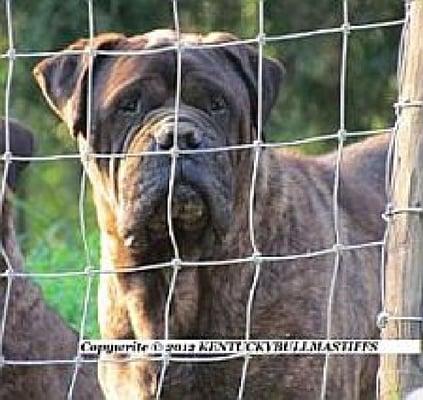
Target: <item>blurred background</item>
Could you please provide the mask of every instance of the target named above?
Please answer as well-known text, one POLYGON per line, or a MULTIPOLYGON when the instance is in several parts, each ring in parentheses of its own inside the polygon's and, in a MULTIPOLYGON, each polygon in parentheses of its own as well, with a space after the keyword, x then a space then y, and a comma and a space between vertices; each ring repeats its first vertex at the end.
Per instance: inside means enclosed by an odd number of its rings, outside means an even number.
MULTIPOLYGON (((19 236, 26 259, 26 270, 55 272, 83 270, 87 262, 81 237, 78 203, 79 199, 81 170, 80 164, 77 160, 34 162, 27 170, 15 203, 19 211, 19 236)), ((284 141, 337 132, 339 124, 339 83, 341 34, 331 34, 304 39, 271 43, 265 46, 265 53, 278 59, 286 66, 287 74, 280 96, 269 123, 265 128, 267 139, 273 141, 284 141)), ((400 26, 380 29, 355 31, 349 37, 346 123, 348 132, 392 127, 394 117, 392 105, 396 98, 396 63, 400 26)), ((36 1, 14 0, 12 4, 14 38, 17 51, 24 52, 61 49, 77 39, 88 35, 87 3, 83 0, 46 0, 36 1)), ((10 115, 22 122, 36 133, 38 155, 75 153, 76 149, 65 128, 47 106, 32 77, 32 69, 39 58, 18 58, 15 64, 13 78, 10 115)), ((230 31, 242 38, 255 37, 258 29, 257 0, 179 0, 179 11, 182 31, 189 32, 230 31)), ((97 33, 111 31, 132 35, 158 28, 173 28, 171 1, 142 0, 94 0, 95 28, 97 33)), ((340 26, 342 22, 342 0, 266 0, 265 5, 265 29, 268 36, 340 26)), ((86 283, 84 278, 38 278, 47 300, 75 329, 79 328, 86 283)), ((350 0, 350 22, 355 25, 373 22, 402 19, 403 3, 397 0, 350 0)), ((98 234, 90 193, 87 193, 85 204, 86 231, 92 265, 99 265, 98 234)), ((86 336, 98 337, 96 321, 96 281, 90 303, 86 336)), ((8 64, 7 59, 0 59, 0 115, 4 114, 6 81, 8 64)), ((329 151, 337 143, 329 141, 301 147, 297 150, 313 154, 329 151)), ((0 13, 0 53, 7 51, 7 30, 4 9, 0 13)))

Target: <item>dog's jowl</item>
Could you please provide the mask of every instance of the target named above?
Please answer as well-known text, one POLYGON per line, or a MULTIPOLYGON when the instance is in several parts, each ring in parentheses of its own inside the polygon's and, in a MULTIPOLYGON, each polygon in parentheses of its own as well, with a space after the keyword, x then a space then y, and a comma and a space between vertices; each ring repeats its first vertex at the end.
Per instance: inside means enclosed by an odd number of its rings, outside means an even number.
MULTIPOLYGON (((166 217, 171 160, 167 152, 174 147, 176 68, 176 52, 171 49, 142 55, 96 56, 93 65, 92 123, 87 133, 87 88, 89 69, 88 55, 59 54, 36 65, 35 76, 51 107, 66 122, 82 153, 131 153, 126 157, 85 159, 85 167, 92 183, 101 236, 102 267, 116 269, 165 262, 174 258, 166 217)), ((172 220, 181 259, 191 261, 224 260, 252 256, 248 222, 250 186, 254 152, 250 149, 214 152, 207 149, 255 142, 257 135, 258 53, 252 46, 238 45, 199 49, 183 48, 181 90, 177 137, 179 152, 176 163, 172 211, 172 220)), ((331 248, 334 243, 332 197, 334 174, 333 157, 309 158, 267 148, 261 151, 254 203, 254 228, 258 248, 263 255, 290 255, 331 248)), ((263 263, 252 310, 251 338, 326 338, 327 302, 335 257, 334 251, 315 257, 263 263)), ((245 334, 246 306, 254 272, 254 265, 246 263, 220 266, 182 267, 178 274, 170 312, 170 338, 243 338, 245 334)), ((165 306, 172 270, 164 268, 134 273, 102 274, 100 278, 99 321, 103 339, 163 338, 165 306)), ((379 248, 342 252, 332 315, 332 338, 376 338, 375 318, 379 308, 378 266, 379 248)), ((360 147, 364 155, 372 153, 375 186, 363 173, 358 149, 346 150, 340 193, 340 235, 343 244, 356 244, 380 239, 382 228, 380 217, 384 200, 381 188, 386 140, 382 138, 360 147)), ((249 362, 244 399, 318 399, 321 387, 324 357, 320 356, 253 357, 249 362)), ((237 397, 244 358, 229 361, 189 363, 171 362, 166 372, 162 399, 233 399, 237 397)), ((102 387, 108 399, 154 399, 161 364, 149 361, 116 364, 101 364, 99 374, 102 387)), ((376 359, 362 356, 330 358, 327 391, 327 399, 374 399, 376 359)), ((117 34, 100 35, 94 39, 95 49, 127 51, 174 46, 174 32, 162 30, 128 38, 117 34)), ((263 124, 267 120, 276 99, 284 73, 282 65, 266 57, 263 61, 263 124)), ((193 44, 220 43, 235 38, 222 32, 207 35, 185 34, 181 40, 193 44)), ((89 45, 87 40, 79 40, 69 49, 82 49, 89 45)))

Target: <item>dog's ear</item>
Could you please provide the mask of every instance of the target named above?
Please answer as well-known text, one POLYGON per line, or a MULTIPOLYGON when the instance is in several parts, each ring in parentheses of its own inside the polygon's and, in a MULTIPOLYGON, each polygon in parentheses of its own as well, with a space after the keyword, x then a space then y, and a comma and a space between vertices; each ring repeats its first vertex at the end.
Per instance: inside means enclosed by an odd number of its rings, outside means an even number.
MULTIPOLYGON (((36 65, 33 71, 36 80, 49 104, 52 108, 67 125, 74 138, 80 133, 84 134, 86 130, 86 114, 87 88, 89 65, 89 56, 87 53, 79 54, 72 54, 73 51, 81 52, 88 48, 89 44, 89 39, 81 39, 68 47, 64 52, 55 56, 45 59, 36 65)), ((110 50, 115 48, 117 44, 125 40, 125 36, 119 34, 109 33, 96 36, 93 42, 94 50, 110 50)), ((102 57, 98 56, 94 59, 93 68, 93 74, 99 61, 102 57)))
MULTIPOLYGON (((256 48, 250 45, 241 44, 237 45, 224 46, 221 48, 225 53, 229 60, 242 77, 246 84, 249 92, 251 108, 251 114, 253 123, 257 128, 258 108, 258 80, 259 54, 256 48)), ((277 60, 267 57, 263 57, 262 70, 262 120, 264 125, 268 119, 271 111, 276 101, 285 72, 283 65, 277 60)), ((205 37, 205 42, 221 43, 239 40, 236 36, 223 32, 213 32, 205 37)))
MULTIPOLYGON (((30 157, 33 155, 35 146, 35 138, 31 131, 14 120, 9 120, 10 146, 10 151, 13 155, 23 157, 30 157)), ((7 181, 8 185, 12 190, 16 190, 16 184, 20 174, 28 164, 28 161, 13 161, 10 165, 7 176, 7 181)), ((0 118, 0 153, 3 154, 6 148, 6 131, 4 119, 0 118)))

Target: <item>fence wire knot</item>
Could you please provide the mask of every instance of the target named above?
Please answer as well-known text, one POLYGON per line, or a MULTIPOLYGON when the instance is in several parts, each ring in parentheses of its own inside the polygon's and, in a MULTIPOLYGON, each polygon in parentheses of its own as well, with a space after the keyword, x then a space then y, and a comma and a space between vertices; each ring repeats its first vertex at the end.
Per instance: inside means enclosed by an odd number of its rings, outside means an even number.
POLYGON ((346 34, 350 34, 351 32, 351 26, 350 22, 346 22, 341 25, 341 27, 342 31, 346 34))
POLYGON ((335 243, 333 246, 333 250, 335 253, 339 253, 343 251, 345 248, 345 246, 341 243, 335 243))
POLYGON ((256 252, 253 252, 250 258, 252 263, 255 264, 257 264, 261 262, 262 260, 261 261, 262 254, 258 251, 254 251, 256 252))
POLYGON ((83 360, 83 359, 80 354, 78 354, 74 357, 73 362, 74 360, 74 365, 78 368, 82 364, 83 360))
POLYGON ((262 46, 266 45, 267 41, 266 38, 266 34, 263 32, 262 32, 257 35, 257 40, 258 44, 262 46))
POLYGON ((91 155, 89 151, 83 151, 80 156, 81 160, 84 165, 88 165, 89 162, 91 158, 91 155))
POLYGON ((178 270, 180 270, 182 266, 182 262, 180 258, 174 258, 173 260, 172 258, 171 264, 172 268, 178 270))
POLYGON ((394 216, 394 208, 393 204, 389 202, 389 203, 386 204, 386 208, 384 212, 382 214, 382 219, 387 222, 394 216))
POLYGON ((262 145, 263 145, 263 141, 261 139, 257 139, 253 141, 253 147, 256 151, 261 149, 262 145))
POLYGON ((89 276, 94 277, 95 275, 95 271, 94 273, 95 267, 93 266, 89 265, 85 267, 84 272, 87 276, 89 276))
POLYGON ((178 52, 183 52, 188 46, 188 44, 182 40, 177 40, 175 44, 177 53, 178 52))
POLYGON ((162 354, 163 367, 166 368, 167 368, 170 362, 171 355, 169 351, 166 350, 166 347, 164 347, 165 351, 162 354))
POLYGON ((9 59, 14 61, 16 58, 16 49, 14 48, 9 48, 7 51, 6 55, 7 59, 8 57, 9 59))
POLYGON ((179 157, 180 153, 180 151, 179 147, 174 145, 169 151, 169 155, 173 158, 175 158, 179 157))
POLYGON ((387 325, 389 321, 389 313, 386 311, 382 311, 377 315, 376 324, 379 329, 384 329, 387 325))
POLYGON ((12 161, 12 153, 9 151, 5 151, 3 155, 3 159, 6 164, 10 164, 12 161))
POLYGON ((89 46, 87 47, 86 47, 85 51, 87 55, 91 58, 95 58, 97 55, 97 49, 93 48, 95 47, 89 46))
POLYGON ((337 133, 338 140, 343 143, 347 138, 347 133, 346 129, 339 129, 337 133))

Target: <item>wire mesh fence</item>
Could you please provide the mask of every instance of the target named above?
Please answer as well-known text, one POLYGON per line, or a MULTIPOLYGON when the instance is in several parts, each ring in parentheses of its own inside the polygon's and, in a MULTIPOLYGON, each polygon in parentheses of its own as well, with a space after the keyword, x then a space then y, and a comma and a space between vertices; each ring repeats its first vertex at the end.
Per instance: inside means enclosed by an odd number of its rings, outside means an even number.
MULTIPOLYGON (((75 358, 66 360, 8 360, 3 354, 3 343, 11 289, 15 277, 43 277, 58 278, 66 276, 84 276, 87 281, 78 339, 83 340, 94 277, 101 274, 121 274, 170 268, 171 273, 165 305, 163 340, 169 340, 169 322, 172 302, 179 271, 185 267, 209 267, 224 268, 225 266, 247 264, 253 267, 253 276, 245 309, 245 340, 251 337, 251 321, 255 294, 261 275, 265 271, 263 263, 305 259, 327 255, 334 255, 334 263, 328 289, 326 324, 326 339, 332 338, 332 313, 341 255, 346 252, 367 248, 379 248, 382 256, 380 277, 382 309, 377 321, 381 329, 390 320, 421 321, 421 317, 389 315, 384 308, 385 290, 385 248, 389 232, 389 218, 397 213, 422 212, 420 208, 395 208, 391 198, 391 177, 395 175, 391 161, 395 143, 395 134, 401 121, 401 112, 404 107, 420 107, 422 102, 410 102, 399 97, 395 107, 397 119, 394 126, 384 129, 360 131, 348 131, 346 127, 347 70, 350 35, 357 31, 403 26, 398 61, 398 78, 400 95, 404 64, 404 54, 407 50, 406 38, 409 19, 410 1, 406 2, 404 19, 356 25, 350 24, 348 0, 341 0, 343 9, 341 26, 302 32, 289 33, 281 35, 267 35, 264 21, 265 0, 258 0, 258 29, 256 37, 211 44, 193 44, 183 41, 178 12, 178 0, 171 0, 176 44, 159 48, 138 50, 96 50, 94 43, 96 33, 94 27, 95 5, 93 0, 87 0, 88 24, 89 37, 88 44, 83 50, 21 52, 15 49, 13 26, 12 0, 5 0, 5 9, 7 26, 8 50, 0 58, 8 61, 8 71, 5 92, 5 151, 1 158, 4 164, 1 192, 1 201, 5 199, 6 181, 10 164, 17 161, 50 161, 80 159, 84 166, 96 159, 115 160, 121 158, 167 156, 171 159, 167 203, 167 228, 173 251, 173 257, 166 262, 122 268, 118 270, 93 265, 86 234, 84 204, 87 184, 87 174, 84 169, 81 177, 79 203, 80 234, 83 242, 85 257, 85 269, 78 271, 36 273, 32 272, 15 272, 2 247, 2 254, 7 264, 7 269, 0 277, 8 281, 0 327, 0 358, 3 365, 50 365, 66 364, 74 366, 72 378, 67 397, 72 399, 79 368, 82 363, 95 363, 99 360, 85 359, 75 348, 75 358), (147 55, 170 51, 176 53, 176 63, 173 146, 168 150, 133 153, 113 153, 57 154, 28 157, 21 157, 11 153, 9 122, 11 90, 15 64, 22 58, 37 58, 63 54, 88 56, 88 72, 86 130, 89 143, 91 133, 93 108, 93 71, 95 57, 101 55, 110 57, 147 55), (254 222, 256 186, 258 171, 262 150, 266 148, 283 148, 329 140, 338 140, 333 186, 332 208, 334 241, 331 247, 300 254, 268 255, 262 253, 256 238, 256 227, 254 222), (177 161, 180 155, 206 153, 230 152, 247 149, 254 155, 249 194, 248 220, 251 254, 247 257, 219 260, 193 261, 182 259, 172 220, 172 209, 177 161), (263 54, 266 44, 297 40, 322 35, 340 35, 342 39, 340 59, 339 94, 339 123, 337 132, 292 141, 269 143, 263 140, 263 54), (258 67, 256 72, 258 85, 257 104, 257 136, 253 142, 210 148, 186 149, 178 148, 178 129, 181 95, 181 84, 183 75, 182 58, 184 51, 229 46, 237 46, 245 44, 256 45, 258 50, 258 67), (380 240, 358 244, 343 243, 340 226, 339 193, 342 160, 345 141, 349 139, 392 132, 386 168, 386 192, 388 200, 385 214, 386 228, 384 237, 380 240)), ((233 355, 207 357, 208 362, 217 362, 235 358, 244 360, 238 388, 238 399, 243 398, 251 355, 246 352, 233 355)), ((179 358, 164 352, 161 357, 150 357, 162 363, 156 398, 160 398, 167 369, 171 361, 188 362, 201 362, 206 360, 193 357, 179 358)), ((327 380, 330 369, 330 357, 327 353, 322 371, 320 396, 322 400, 326 398, 327 380)), ((131 361, 136 361, 137 357, 131 357, 131 361)))

